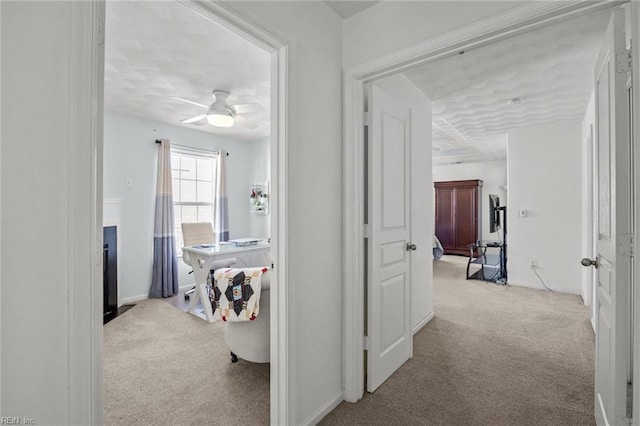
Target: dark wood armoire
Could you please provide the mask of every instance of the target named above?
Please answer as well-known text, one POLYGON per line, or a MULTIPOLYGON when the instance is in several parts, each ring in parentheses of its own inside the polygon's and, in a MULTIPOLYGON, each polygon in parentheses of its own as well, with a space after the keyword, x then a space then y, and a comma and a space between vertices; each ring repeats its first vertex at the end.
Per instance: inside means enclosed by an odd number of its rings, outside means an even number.
POLYGON ((456 254, 470 256, 469 245, 481 239, 480 224, 480 209, 482 180, 465 180, 463 181, 452 181, 434 182, 435 190, 435 233, 442 245, 445 254, 456 254))

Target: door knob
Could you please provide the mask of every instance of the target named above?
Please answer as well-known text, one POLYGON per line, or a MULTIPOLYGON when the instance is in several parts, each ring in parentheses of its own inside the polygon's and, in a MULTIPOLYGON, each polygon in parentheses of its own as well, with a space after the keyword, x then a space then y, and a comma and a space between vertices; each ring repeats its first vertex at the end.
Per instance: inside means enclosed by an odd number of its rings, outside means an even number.
POLYGON ((408 243, 406 245, 406 251, 415 251, 417 248, 418 247, 414 244, 408 243))
POLYGON ((588 267, 590 266, 594 266, 597 270, 598 266, 598 261, 597 256, 595 259, 583 258, 581 261, 582 266, 588 267))

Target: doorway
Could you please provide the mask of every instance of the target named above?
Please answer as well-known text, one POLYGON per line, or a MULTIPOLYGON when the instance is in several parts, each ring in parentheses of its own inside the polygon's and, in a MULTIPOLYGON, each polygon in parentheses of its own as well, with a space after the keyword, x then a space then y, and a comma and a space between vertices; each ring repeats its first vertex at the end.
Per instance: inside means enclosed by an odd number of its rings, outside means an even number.
MULTIPOLYGON (((287 124, 286 116, 282 116, 287 104, 287 68, 286 45, 267 32, 246 21, 221 4, 204 4, 194 3, 182 3, 181 6, 215 25, 219 25, 265 50, 269 56, 271 73, 270 81, 271 89, 268 101, 271 117, 269 121, 271 132, 269 138, 270 146, 264 150, 271 159, 269 175, 269 221, 271 242, 270 252, 273 265, 283 265, 282 269, 276 267, 271 275, 271 282, 274 287, 271 293, 271 314, 269 319, 273 330, 270 340, 271 345, 270 392, 270 418, 272 423, 281 423, 287 416, 288 387, 286 365, 288 325, 285 320, 287 311, 282 294, 286 292, 284 243, 286 239, 286 228, 279 226, 279 218, 284 211, 287 182, 284 178, 286 174, 286 164, 282 163, 282 153, 286 151, 287 139, 284 130, 287 124)), ((96 208, 96 227, 102 228, 102 181, 98 172, 96 198, 93 204, 96 208)), ((93 69, 97 68, 98 80, 102 79, 101 62, 105 56, 100 47, 95 53, 93 69)), ((102 165, 102 136, 96 133, 94 141, 96 145, 99 171, 102 165)), ((104 9, 95 10, 95 24, 98 28, 104 21, 104 9)), ((92 345, 92 351, 99 354, 102 344, 94 339, 92 345)), ((138 184, 135 179, 125 179, 125 186, 132 187, 138 184)), ((102 121, 99 117, 93 125, 97 129, 101 129, 102 121)), ((99 96, 97 117, 101 116, 102 103, 99 96)), ((249 210, 249 188, 246 188, 247 198, 245 206, 249 210)), ((96 382, 100 382, 101 373, 97 373, 96 382)), ((98 313, 97 307, 92 307, 94 315, 98 313)), ((96 408, 96 412, 101 412, 101 408, 96 408)), ((103 45, 103 40, 97 44, 103 45)))
MULTIPOLYGON (((459 35, 459 41, 425 44, 424 54, 417 56, 408 54, 403 58, 401 54, 392 59, 378 61, 374 64, 367 64, 347 69, 346 87, 347 105, 347 117, 355 118, 353 127, 347 119, 347 135, 352 135, 354 143, 345 147, 345 161, 351 164, 350 160, 358 161, 361 146, 362 134, 360 128, 359 115, 355 112, 362 103, 361 98, 364 85, 382 76, 397 72, 401 72, 420 64, 437 60, 448 54, 457 54, 471 45, 475 47, 488 41, 482 37, 484 29, 469 28, 464 35, 459 35)), ((359 288, 355 285, 346 288, 345 297, 347 306, 355 312, 354 317, 348 319, 345 334, 354 338, 351 342, 347 337, 345 352, 346 378, 346 400, 355 401, 361 397, 363 390, 361 376, 362 366, 355 354, 362 350, 357 337, 359 324, 358 300, 362 300, 362 283, 359 288)), ((362 179, 361 168, 355 167, 353 173, 348 169, 345 184, 346 200, 354 200, 353 205, 345 206, 346 221, 348 229, 345 245, 345 251, 351 262, 355 258, 360 260, 358 242, 362 237, 361 227, 357 225, 361 220, 362 209, 357 198, 349 196, 349 192, 361 186, 362 179)), ((588 7, 561 9, 556 9, 549 12, 544 18, 546 25, 551 20, 565 19, 569 16, 595 11, 595 9, 588 7)), ((361 283, 362 273, 360 263, 346 263, 345 282, 361 283)), ((542 18, 520 17, 529 19, 527 27, 514 30, 513 26, 497 38, 503 38, 511 35, 515 32, 528 30, 537 25, 542 25, 542 18)))

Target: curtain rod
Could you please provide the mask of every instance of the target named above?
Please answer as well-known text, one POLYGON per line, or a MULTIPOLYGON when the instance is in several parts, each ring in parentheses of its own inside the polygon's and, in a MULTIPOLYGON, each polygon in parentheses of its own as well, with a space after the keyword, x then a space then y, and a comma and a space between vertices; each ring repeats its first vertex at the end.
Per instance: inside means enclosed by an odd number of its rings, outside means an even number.
MULTIPOLYGON (((157 140, 156 138, 155 143, 158 144, 162 143, 162 141, 158 139, 157 140)), ((229 152, 226 152, 226 156, 229 156, 229 152)))

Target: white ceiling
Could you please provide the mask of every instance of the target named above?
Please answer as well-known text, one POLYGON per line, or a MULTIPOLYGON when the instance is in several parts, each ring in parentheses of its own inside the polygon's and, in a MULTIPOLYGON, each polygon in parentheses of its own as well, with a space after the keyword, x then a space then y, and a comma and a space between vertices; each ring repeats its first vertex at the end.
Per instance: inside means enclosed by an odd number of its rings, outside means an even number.
POLYGON ((381 2, 383 0, 373 1, 368 1, 352 0, 346 1, 324 0, 325 3, 339 15, 342 19, 346 19, 376 4, 381 2))
POLYGON ((609 16, 608 12, 585 16, 543 28, 438 61, 405 73, 433 102, 433 122, 434 164, 445 164, 469 161, 484 161, 507 157, 507 133, 513 129, 568 120, 579 120, 583 117, 593 86, 594 65, 609 16), (507 100, 523 96, 524 102, 519 105, 508 105, 507 100))
MULTIPOLYGON (((105 85, 105 108, 123 113, 241 139, 257 139, 269 136, 270 55, 249 42, 175 2, 113 2, 107 2, 105 85), (252 130, 239 121, 230 129, 180 124, 180 120, 204 113, 203 109, 169 98, 177 96, 210 105, 212 89, 231 91, 230 103, 259 103, 264 111, 250 116, 260 126, 252 130)), ((405 73, 433 102, 434 163, 438 164, 506 158, 507 132, 516 128, 581 118, 592 89, 593 66, 609 14, 604 12, 563 22, 441 60, 405 73), (525 97, 522 105, 507 105, 507 99, 525 97)), ((327 1, 326 3, 345 18, 379 2, 373 1, 327 1)))
POLYGON ((270 54, 176 2, 109 1, 106 5, 105 80, 105 108, 126 114, 240 139, 259 139, 270 135, 270 54), (200 126, 181 124, 180 121, 207 112, 202 108, 174 100, 169 96, 178 96, 209 106, 213 100, 211 93, 214 88, 230 92, 229 103, 257 103, 263 108, 249 116, 259 126, 252 130, 238 119, 232 128, 218 128, 207 124, 200 126))

